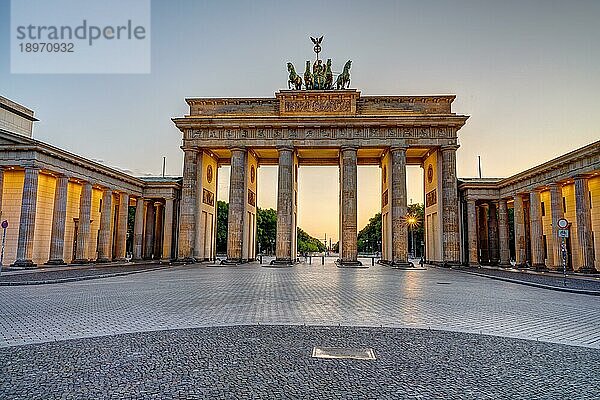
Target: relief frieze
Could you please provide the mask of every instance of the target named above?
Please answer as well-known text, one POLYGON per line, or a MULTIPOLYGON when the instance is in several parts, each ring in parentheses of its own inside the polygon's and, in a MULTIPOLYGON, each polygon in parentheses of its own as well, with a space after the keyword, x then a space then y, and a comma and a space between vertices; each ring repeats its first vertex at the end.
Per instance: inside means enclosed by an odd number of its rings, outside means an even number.
POLYGON ((439 138, 450 139, 456 137, 455 128, 449 127, 364 127, 318 128, 309 127, 307 128, 218 128, 190 129, 188 134, 190 139, 211 140, 221 139, 227 141, 242 140, 246 141, 257 140, 307 140, 366 139, 435 139, 439 138))

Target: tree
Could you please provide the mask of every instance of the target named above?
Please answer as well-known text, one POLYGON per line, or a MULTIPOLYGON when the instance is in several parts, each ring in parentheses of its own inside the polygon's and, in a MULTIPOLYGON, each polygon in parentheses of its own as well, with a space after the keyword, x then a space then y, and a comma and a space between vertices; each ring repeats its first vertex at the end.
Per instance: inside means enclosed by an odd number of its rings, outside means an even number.
POLYGON ((408 248, 409 252, 414 253, 417 257, 422 255, 422 249, 421 242, 424 242, 424 206, 421 202, 416 204, 412 204, 408 206, 408 215, 414 217, 416 221, 412 227, 412 228, 409 228, 409 238, 408 248), (411 240, 410 233, 411 229, 414 236, 413 240, 411 240), (415 248, 413 252, 412 246, 414 242, 415 248))
MULTIPOLYGON (((277 221, 277 212, 273 209, 265 209, 257 208, 257 250, 273 254, 275 250, 277 221)), ((227 247, 228 203, 221 201, 217 201, 217 252, 222 253, 226 253, 227 247)), ((315 238, 309 235, 299 227, 297 232, 298 242, 298 251, 302 253, 305 252, 321 252, 326 250, 325 245, 315 238)))
POLYGON ((216 245, 217 253, 226 253, 227 249, 227 243, 228 221, 228 203, 221 201, 217 201, 217 243, 216 245))
POLYGON ((304 231, 298 227, 297 230, 297 244, 298 252, 302 254, 304 253, 323 252, 326 250, 326 246, 318 239, 311 236, 304 231))
POLYGON ((381 213, 376 213, 375 216, 370 219, 368 224, 359 232, 357 240, 357 244, 358 252, 363 253, 369 253, 381 251, 381 239, 382 235, 381 222, 381 213))
POLYGON ((274 209, 265 209, 257 208, 257 246, 260 251, 267 251, 272 254, 273 253, 276 239, 277 213, 274 209))

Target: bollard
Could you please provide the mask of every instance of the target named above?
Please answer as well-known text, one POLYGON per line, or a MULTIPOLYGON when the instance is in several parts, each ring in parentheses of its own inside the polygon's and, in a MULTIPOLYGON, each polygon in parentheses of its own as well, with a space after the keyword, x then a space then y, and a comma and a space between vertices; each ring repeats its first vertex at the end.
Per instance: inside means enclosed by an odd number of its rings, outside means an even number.
POLYGON ((260 264, 264 263, 263 262, 263 258, 262 254, 259 255, 260 259, 260 264))
POLYGON ((324 256, 322 256, 322 265, 324 265, 324 256))
POLYGON ((312 256, 309 256, 309 265, 312 265, 312 256))
POLYGON ((371 265, 374 266, 374 258, 376 257, 371 257, 372 261, 371 265))

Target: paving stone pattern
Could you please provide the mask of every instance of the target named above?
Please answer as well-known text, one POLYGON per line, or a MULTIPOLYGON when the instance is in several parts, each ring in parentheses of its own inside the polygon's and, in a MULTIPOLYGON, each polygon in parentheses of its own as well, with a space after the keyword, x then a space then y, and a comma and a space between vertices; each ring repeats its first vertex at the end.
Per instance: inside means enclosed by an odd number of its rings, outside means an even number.
POLYGON ((240 325, 285 325, 289 324, 404 327, 486 334, 600 348, 600 297, 560 292, 509 283, 450 270, 433 268, 423 271, 396 270, 381 266, 364 269, 339 269, 331 264, 309 266, 301 264, 291 268, 265 268, 255 265, 236 267, 209 267, 205 265, 182 266, 139 274, 68 283, 34 286, 0 287, 0 347, 60 340, 166 329, 240 325))
POLYGON ((36 283, 68 279, 72 279, 100 277, 106 275, 125 274, 135 272, 147 271, 159 268, 163 268, 166 266, 159 264, 134 264, 130 265, 108 266, 98 266, 81 268, 65 269, 60 269, 53 271, 23 273, 13 274, 9 273, 3 274, 0 278, 0 284, 5 283, 36 283))
POLYGON ((48 343, 0 349, 0 397, 8 399, 124 399, 180 398, 185 399, 271 399, 275 398, 310 399, 594 399, 600 398, 600 377, 594 370, 600 363, 600 350, 481 335, 409 329, 374 328, 278 326, 245 326, 162 331, 48 343), (312 346, 369 347, 374 349, 376 361, 311 359, 312 346))
POLYGON ((467 268, 466 271, 497 277, 519 280, 539 284, 551 286, 581 290, 596 291, 600 292, 600 276, 596 279, 592 277, 590 278, 575 278, 567 277, 566 279, 559 275, 551 273, 540 274, 514 270, 503 270, 484 268, 467 268))

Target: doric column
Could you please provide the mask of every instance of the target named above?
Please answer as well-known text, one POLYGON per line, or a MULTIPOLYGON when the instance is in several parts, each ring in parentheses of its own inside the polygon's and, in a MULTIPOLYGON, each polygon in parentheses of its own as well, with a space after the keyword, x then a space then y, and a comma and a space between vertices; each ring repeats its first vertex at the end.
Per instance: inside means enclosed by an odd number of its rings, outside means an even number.
POLYGON ((85 263, 89 262, 88 249, 91 233, 91 226, 90 222, 91 216, 92 186, 90 182, 82 182, 82 187, 80 196, 79 219, 77 233, 77 237, 76 256, 72 263, 85 263))
POLYGON ((112 208, 112 200, 113 194, 112 190, 104 187, 102 195, 102 202, 98 246, 98 255, 97 262, 109 262, 112 258, 112 238, 111 234, 112 208))
POLYGON ((497 207, 495 202, 490 202, 488 209, 488 219, 489 217, 488 226, 489 255, 489 257, 491 264, 497 264, 499 260, 499 251, 498 228, 498 222, 497 207))
POLYGON ((26 167, 24 181, 20 218, 19 231, 17 246, 17 254, 16 261, 12 266, 26 268, 31 268, 36 266, 32 260, 35 224, 38 180, 40 169, 36 167, 26 167))
POLYGON ((52 223, 49 260, 46 264, 51 265, 61 265, 65 264, 64 259, 64 244, 66 217, 66 215, 68 184, 69 178, 63 175, 58 175, 56 182, 52 223))
POLYGON ((561 240, 558 236, 558 221, 564 217, 564 214, 562 204, 562 189, 561 185, 554 183, 549 185, 550 192, 552 227, 552 240, 551 244, 552 248, 552 262, 548 267, 555 270, 562 269, 562 257, 561 240))
POLYGON ((144 259, 151 259, 153 254, 154 248, 154 239, 155 217, 155 203, 151 201, 148 205, 146 209, 146 221, 145 240, 145 244, 144 248, 145 250, 144 259))
POLYGON ((468 242, 469 266, 479 266, 478 253, 478 246, 477 223, 477 212, 476 201, 473 199, 467 199, 467 218, 468 242))
POLYGON ((510 238, 509 230, 508 213, 508 208, 506 199, 499 199, 498 216, 498 225, 499 247, 499 257, 500 255, 499 264, 501 266, 510 266, 510 246, 509 242, 510 238))
POLYGON ((515 250, 515 260, 517 266, 524 266, 526 262, 526 250, 525 227, 525 220, 523 198, 520 194, 516 194, 514 198, 514 228, 515 250))
POLYGON ((196 192, 195 231, 193 251, 194 260, 204 261, 205 233, 205 227, 203 224, 202 216, 203 204, 203 190, 204 186, 203 181, 204 177, 203 155, 203 150, 199 149, 197 154, 196 169, 196 192))
POLYGON ((275 264, 291 264, 295 258, 292 253, 293 233, 293 220, 294 160, 293 148, 289 147, 278 148, 279 156, 278 168, 277 217, 276 242, 276 257, 275 264))
POLYGON ((478 208, 478 238, 479 260, 481 264, 489 265, 490 257, 489 248, 489 244, 488 215, 488 211, 489 207, 487 203, 482 203, 478 208))
POLYGON ((442 211, 443 255, 444 263, 452 265, 460 265, 460 245, 459 224, 458 201, 458 194, 456 170, 456 151, 459 146, 454 145, 450 146, 444 146, 441 148, 442 164, 442 211))
POLYGON ((412 267, 413 265, 408 262, 408 239, 406 217, 408 212, 407 205, 406 170, 406 147, 394 147, 390 149, 391 164, 390 187, 391 196, 390 203, 391 207, 392 243, 392 266, 399 267, 412 267))
POLYGON ((163 231, 162 252, 161 261, 166 262, 170 262, 171 260, 172 243, 173 221, 173 198, 166 198, 165 201, 164 216, 163 231))
POLYGON ((194 249, 196 230, 196 212, 197 160, 197 149, 184 149, 184 155, 183 178, 180 205, 179 237, 178 246, 178 258, 182 261, 189 262, 194 261, 193 255, 194 249))
POLYGON ((142 255, 144 235, 144 204, 144 200, 142 197, 138 197, 136 201, 136 210, 134 222, 133 254, 131 258, 135 261, 139 261, 142 259, 142 255))
POLYGON ((231 153, 230 182, 228 219, 227 254, 227 259, 225 263, 238 263, 242 262, 243 237, 244 235, 243 228, 246 217, 246 184, 247 150, 244 148, 232 148, 231 153))
POLYGON ((594 261, 594 249, 592 240, 592 232, 591 213, 589 199, 589 194, 588 177, 579 175, 574 177, 575 189, 576 217, 577 225, 577 233, 580 267, 577 271, 584 272, 596 272, 594 261))
POLYGON ((154 235, 154 240, 153 259, 161 260, 162 245, 162 239, 163 223, 163 204, 159 202, 155 202, 155 218, 154 235))
POLYGON ((357 147, 342 147, 340 154, 340 234, 339 242, 340 266, 357 266, 362 264, 357 259, 358 254, 357 247, 357 147))
POLYGON ((3 220, 2 217, 2 211, 3 207, 2 206, 2 199, 3 185, 4 171, 4 167, 0 166, 0 219, 3 220))
POLYGON ((532 267, 539 269, 545 269, 545 264, 543 242, 542 238, 543 234, 541 214, 541 195, 539 190, 533 190, 530 194, 530 239, 531 247, 532 267))
POLYGON ((118 209, 117 232, 116 237, 115 252, 114 256, 116 260, 121 261, 126 261, 126 251, 127 229, 128 215, 129 199, 129 195, 125 193, 120 193, 120 196, 118 209))

